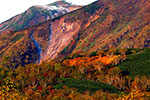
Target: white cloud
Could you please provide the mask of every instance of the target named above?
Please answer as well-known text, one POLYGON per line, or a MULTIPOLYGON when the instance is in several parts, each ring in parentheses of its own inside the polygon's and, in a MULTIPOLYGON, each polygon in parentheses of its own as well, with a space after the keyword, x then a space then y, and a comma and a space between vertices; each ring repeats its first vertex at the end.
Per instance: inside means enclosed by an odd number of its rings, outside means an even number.
MULTIPOLYGON (((57 0, 2 0, 0 3, 0 23, 18 14, 23 12, 29 8, 30 7, 34 5, 44 5, 49 4, 56 1, 57 0)), ((82 5, 86 5, 91 3, 97 0, 67 0, 65 1, 72 2, 74 4, 82 5)))

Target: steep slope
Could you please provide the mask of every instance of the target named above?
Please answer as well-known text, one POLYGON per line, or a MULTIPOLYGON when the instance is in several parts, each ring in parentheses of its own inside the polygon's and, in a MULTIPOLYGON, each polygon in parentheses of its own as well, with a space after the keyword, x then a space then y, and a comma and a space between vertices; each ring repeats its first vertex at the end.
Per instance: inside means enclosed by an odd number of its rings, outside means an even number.
POLYGON ((52 24, 52 37, 56 37, 58 36, 60 38, 53 38, 50 40, 50 44, 46 53, 47 56, 43 56, 44 60, 46 59, 55 58, 58 54, 67 56, 66 55, 66 54, 75 53, 88 53, 102 49, 108 49, 112 47, 123 48, 137 48, 150 47, 149 40, 150 37, 149 32, 150 26, 149 20, 150 22, 150 11, 148 10, 150 7, 150 1, 140 0, 128 0, 124 1, 116 0, 118 1, 104 0, 100 0, 79 10, 71 13, 65 16, 64 16, 57 20, 57 18, 52 24), (69 30, 68 39, 64 36, 67 35, 67 34, 69 30), (54 26, 58 23, 62 23, 56 27, 54 26), (75 23, 79 23, 76 27, 75 23), (61 37, 58 35, 63 34, 61 37), (58 41, 54 43, 53 41, 58 41), (55 56, 51 54, 53 54, 54 52, 55 56), (76 30, 72 29, 75 28, 76 30))
POLYGON ((1 48, 0 49, 0 61, 2 66, 9 67, 13 68, 22 65, 20 66, 24 66, 26 64, 39 62, 42 52, 43 51, 45 50, 48 44, 49 37, 50 31, 50 22, 46 22, 37 26, 33 26, 29 28, 22 30, 21 30, 17 32, 4 32, 1 34, 0 35, 0 39, 2 44, 0 44, 1 48))
POLYGON ((66 2, 60 1, 56 1, 55 3, 47 5, 41 6, 43 5, 38 5, 30 7, 29 9, 22 13, 13 17, 10 19, 0 24, 0 33, 6 31, 16 31, 27 27, 33 25, 40 23, 53 18, 57 16, 61 15, 76 9, 80 8, 80 6, 74 5, 71 4, 66 2), (52 5, 55 4, 57 5, 52 5))
MULTIPOLYGON (((74 11, 64 15, 45 22, 41 24, 13 33, 14 34, 24 33, 23 39, 28 40, 26 44, 33 44, 32 48, 32 52, 27 51, 23 51, 22 54, 18 52, 20 51, 15 49, 17 45, 10 45, 6 48, 2 44, 2 48, 1 53, 3 59, 5 55, 10 56, 9 62, 12 62, 12 58, 13 59, 21 57, 24 57, 24 55, 30 56, 20 60, 24 61, 26 59, 28 59, 27 63, 34 62, 38 60, 43 61, 47 61, 51 59, 59 58, 64 57, 70 54, 77 53, 90 53, 94 51, 97 51, 101 49, 108 49, 112 47, 121 48, 137 48, 150 47, 150 10, 149 12, 150 6, 150 1, 142 0, 104 0, 98 0, 98 1, 74 11), (35 45, 33 38, 38 44, 38 46, 35 45), (39 55, 39 47, 40 47, 42 51, 39 55), (14 52, 10 55, 9 51, 14 52), (31 33, 34 36, 31 39, 31 33), (17 52, 17 55, 11 56, 17 52), (35 54, 36 52, 36 58, 35 54)), ((19 40, 16 42, 22 46, 19 47, 24 47, 19 40)), ((7 38, 3 34, 3 38, 7 38)))

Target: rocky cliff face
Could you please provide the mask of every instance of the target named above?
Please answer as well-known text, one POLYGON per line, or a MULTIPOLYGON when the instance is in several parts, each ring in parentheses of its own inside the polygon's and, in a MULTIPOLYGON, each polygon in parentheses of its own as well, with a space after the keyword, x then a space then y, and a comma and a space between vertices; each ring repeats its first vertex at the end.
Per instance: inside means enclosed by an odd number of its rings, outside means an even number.
POLYGON ((51 37, 49 41, 49 44, 46 51, 45 52, 42 58, 42 60, 49 60, 51 58, 55 58, 58 54, 58 53, 62 51, 64 47, 66 47, 71 41, 72 39, 73 41, 73 36, 79 31, 80 27, 80 22, 78 19, 77 21, 72 23, 70 22, 66 22, 64 18, 60 18, 60 20, 57 20, 51 23, 51 37))
POLYGON ((38 24, 39 23, 43 22, 58 16, 69 12, 77 9, 81 7, 82 6, 73 5, 66 2, 60 1, 55 2, 56 5, 51 4, 47 5, 39 5, 30 7, 29 9, 22 13, 17 15, 6 21, 0 24, 0 33, 4 32, 5 31, 15 31, 20 30, 27 27, 38 24))

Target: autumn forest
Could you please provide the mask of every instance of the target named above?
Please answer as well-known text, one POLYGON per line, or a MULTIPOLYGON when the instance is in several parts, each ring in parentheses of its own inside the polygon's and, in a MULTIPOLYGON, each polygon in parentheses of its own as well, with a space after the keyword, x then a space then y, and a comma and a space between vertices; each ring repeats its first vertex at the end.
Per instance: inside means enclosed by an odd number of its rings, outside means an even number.
POLYGON ((25 12, 10 19, 0 24, 0 100, 150 100, 150 9, 150 4, 149 0, 98 0, 86 6, 79 6, 68 3, 64 0, 60 0, 46 6, 49 7, 48 11, 44 8, 40 6, 35 6, 30 8, 25 12), (54 5, 57 9, 51 9, 54 5), (59 7, 64 8, 62 11, 59 7))

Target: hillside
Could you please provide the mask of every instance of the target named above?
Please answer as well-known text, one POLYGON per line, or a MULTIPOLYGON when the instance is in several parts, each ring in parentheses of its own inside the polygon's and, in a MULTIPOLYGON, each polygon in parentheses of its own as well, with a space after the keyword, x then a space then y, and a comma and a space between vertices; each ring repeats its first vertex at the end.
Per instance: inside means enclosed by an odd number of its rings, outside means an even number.
MULTIPOLYGON (((5 31, 0 34, 0 98, 5 99, 28 100, 149 100, 150 98, 150 42, 150 0, 99 0, 89 5, 46 21, 39 24, 33 25, 17 31, 5 31)), ((69 6, 62 0, 57 3, 49 4, 57 7, 59 3, 63 6, 69 6)))
POLYGON ((57 1, 51 4, 45 5, 36 5, 31 7, 24 12, 15 16, 4 22, 0 24, 0 33, 7 31, 17 31, 30 26, 38 24, 53 18, 60 15, 64 14, 77 9, 81 7, 81 6, 71 4, 64 1, 57 1))
POLYGON ((42 60, 48 60, 52 58, 56 58, 58 55, 62 56, 66 56, 66 54, 77 53, 88 53, 102 49, 108 49, 112 47, 123 48, 138 48, 149 47, 149 19, 150 16, 149 11, 149 6, 150 2, 141 0, 140 1, 134 0, 119 1, 121 0, 114 1, 108 0, 102 1, 104 0, 100 0, 81 9, 73 12, 71 12, 71 13, 54 20, 51 24, 51 40, 49 41, 50 45, 47 48, 47 50, 42 58, 42 60))
POLYGON ((78 53, 80 54, 85 53, 89 54, 90 53, 99 50, 106 50, 112 47, 121 48, 138 48, 149 47, 149 23, 150 21, 149 7, 150 2, 141 0, 140 1, 132 0, 121 1, 119 0, 115 1, 107 0, 100 0, 74 11, 64 15, 31 27, 15 32, 5 33, 1 34, 1 41, 2 45, 1 46, 0 53, 3 59, 0 61, 4 61, 5 56, 10 56, 9 62, 18 63, 19 62, 23 64, 34 62, 38 62, 47 61, 51 59, 59 58, 59 59, 71 54, 78 53), (15 36, 19 34, 25 34, 13 43, 11 41, 6 42, 8 38, 15 36), (25 48, 27 49, 16 49, 14 48, 25 48), (22 45, 22 43, 23 42, 26 44, 22 45), (14 60, 14 58, 18 58, 14 60), (20 59, 21 56, 21 61, 20 59))
MULTIPOLYGON (((55 23, 61 22, 60 26, 64 27, 64 23, 67 31, 63 33, 66 34, 68 30, 72 32, 70 29, 70 23, 76 29, 70 39, 67 39, 70 41, 65 42, 65 41, 60 44, 58 44, 60 48, 57 49, 57 52, 61 52, 61 54, 80 53, 84 53, 96 51, 102 49, 108 49, 113 47, 122 48, 137 48, 150 47, 149 42, 149 28, 150 30, 149 23, 150 17, 149 10, 148 10, 150 6, 149 7, 150 2, 149 1, 145 1, 129 0, 124 1, 116 0, 118 1, 105 0, 105 1, 101 0, 88 6, 78 11, 65 16, 60 18, 60 20, 56 20, 56 21, 52 23, 52 29, 55 33, 55 30, 59 32, 62 30, 55 27, 55 23), (75 26, 77 22, 78 24, 79 25, 75 26), (62 50, 63 46, 65 49, 62 50)), ((50 46, 48 56, 53 58, 51 55, 51 44, 50 46)), ((58 41, 64 41, 62 40, 67 38, 65 38, 60 38, 62 39, 58 41)), ((52 36, 53 38, 53 33, 52 36)), ((56 43, 55 46, 57 45, 56 43)))

